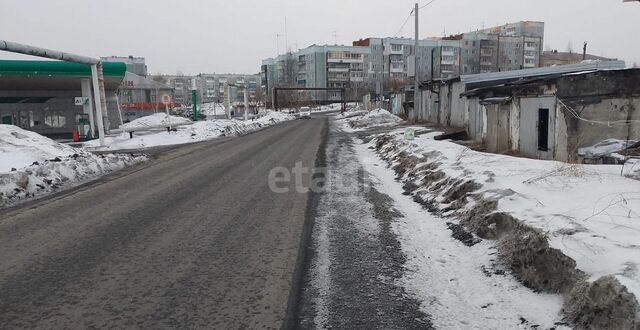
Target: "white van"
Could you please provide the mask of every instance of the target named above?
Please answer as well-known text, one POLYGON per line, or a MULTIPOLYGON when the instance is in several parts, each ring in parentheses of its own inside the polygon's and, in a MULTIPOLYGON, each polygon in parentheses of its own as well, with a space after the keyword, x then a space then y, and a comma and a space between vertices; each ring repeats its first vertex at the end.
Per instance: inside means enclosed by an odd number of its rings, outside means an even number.
POLYGON ((305 118, 310 119, 311 117, 311 111, 310 107, 305 107, 301 107, 299 110, 299 113, 298 118, 302 119, 305 118))

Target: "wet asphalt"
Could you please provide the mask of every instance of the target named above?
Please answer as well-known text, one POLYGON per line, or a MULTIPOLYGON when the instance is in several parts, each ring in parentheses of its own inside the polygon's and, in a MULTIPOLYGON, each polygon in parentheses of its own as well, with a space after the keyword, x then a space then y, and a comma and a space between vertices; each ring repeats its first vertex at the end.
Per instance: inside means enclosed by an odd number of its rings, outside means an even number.
POLYGON ((428 316, 420 310, 420 302, 407 293, 400 282, 405 270, 404 266, 406 258, 401 249, 399 240, 392 228, 394 221, 403 215, 394 209, 392 199, 371 184, 371 177, 359 164, 359 160, 353 150, 353 135, 339 130, 332 123, 325 153, 327 180, 324 191, 319 198, 314 224, 307 254, 306 268, 301 290, 297 321, 297 329, 432 329, 428 316))
MULTIPOLYGON (((278 329, 292 324, 302 261, 301 257, 312 214, 308 209, 312 195, 291 189, 285 193, 276 193, 268 186, 268 174, 275 167, 291 169, 299 162, 308 169, 314 167, 328 121, 323 117, 288 122, 244 136, 183 146, 159 152, 151 161, 71 190, 0 212, 0 329, 90 329, 97 328, 138 329, 278 329)), ((300 178, 307 187, 312 176, 306 174, 300 178)))
MULTIPOLYGON (((401 284, 405 259, 392 224, 403 215, 393 208, 393 200, 377 187, 367 184, 372 177, 361 167, 353 149, 352 135, 336 129, 335 123, 320 114, 311 120, 300 120, 275 126, 246 136, 155 150, 151 161, 71 190, 0 212, 0 329, 152 328, 157 329, 197 328, 226 329, 431 329, 428 315, 420 310, 420 302, 407 293, 401 284), (325 191, 317 193, 274 193, 267 185, 268 172, 275 167, 293 168, 297 162, 326 174, 325 191)), ((307 187, 312 177, 307 174, 302 179, 307 187)))

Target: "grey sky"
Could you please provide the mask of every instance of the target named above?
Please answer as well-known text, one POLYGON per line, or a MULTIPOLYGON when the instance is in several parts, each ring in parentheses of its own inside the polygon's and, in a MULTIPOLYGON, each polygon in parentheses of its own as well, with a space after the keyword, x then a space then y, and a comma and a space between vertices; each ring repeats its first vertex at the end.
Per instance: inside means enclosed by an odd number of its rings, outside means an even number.
MULTIPOLYGON (((259 71, 261 59, 276 56, 278 38, 280 51, 285 51, 285 37, 276 38, 276 34, 284 34, 284 21, 286 15, 289 49, 303 48, 312 44, 334 44, 334 30, 339 44, 348 44, 360 38, 372 36, 394 36, 412 8, 415 0, 197 0, 118 0, 104 1, 82 0, 1 0, 0 39, 4 39, 91 56, 122 55, 145 56, 151 73, 176 73, 223 72, 254 73, 259 71)), ((571 41, 574 51, 581 51, 583 41, 589 41, 589 53, 625 59, 630 66, 634 61, 640 63, 640 3, 624 3, 620 0, 438 0, 420 12, 421 38, 468 31, 474 29, 523 20, 545 21, 545 46, 564 51, 571 41)), ((404 28, 404 36, 412 37, 414 25, 411 19, 404 28)), ((19 58, 21 57, 0 51, 0 58, 19 58)), ((419 0, 420 5, 427 4, 428 0, 419 0)))

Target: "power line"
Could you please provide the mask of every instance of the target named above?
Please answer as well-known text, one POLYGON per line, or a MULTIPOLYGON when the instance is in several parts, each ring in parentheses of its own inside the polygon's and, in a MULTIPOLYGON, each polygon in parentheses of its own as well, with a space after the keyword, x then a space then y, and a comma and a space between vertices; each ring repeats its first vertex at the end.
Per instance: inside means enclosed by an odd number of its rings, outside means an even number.
POLYGON ((581 117, 579 113, 574 109, 570 107, 559 98, 558 99, 556 94, 557 100, 559 104, 567 110, 571 115, 577 119, 591 124, 595 124, 604 125, 609 127, 616 126, 628 126, 634 123, 640 123, 640 120, 625 120, 605 121, 601 121, 591 120, 581 117))
MULTIPOLYGON (((401 26, 398 31, 394 36, 395 37, 396 37, 401 33, 408 22, 410 18, 414 13, 415 9, 414 10, 413 8, 407 17, 404 22, 401 26)), ((432 0, 417 9, 422 9, 430 5, 436 1, 437 0, 432 0)))
POLYGON ((436 1, 437 0, 431 0, 431 1, 424 5, 418 8, 421 9, 422 9, 436 1))
POLYGON ((404 22, 401 26, 398 31, 394 36, 395 37, 397 37, 404 28, 408 22, 410 18, 413 14, 414 13, 414 9, 413 8, 407 17, 404 22))

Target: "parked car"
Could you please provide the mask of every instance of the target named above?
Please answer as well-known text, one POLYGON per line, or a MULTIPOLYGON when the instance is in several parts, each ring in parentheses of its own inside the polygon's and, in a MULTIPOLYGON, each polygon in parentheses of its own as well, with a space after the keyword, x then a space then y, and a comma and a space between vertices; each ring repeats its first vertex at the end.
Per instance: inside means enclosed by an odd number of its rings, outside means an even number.
POLYGON ((310 119, 311 117, 311 111, 310 107, 302 107, 299 109, 298 118, 302 119, 307 118, 305 119, 310 119))

